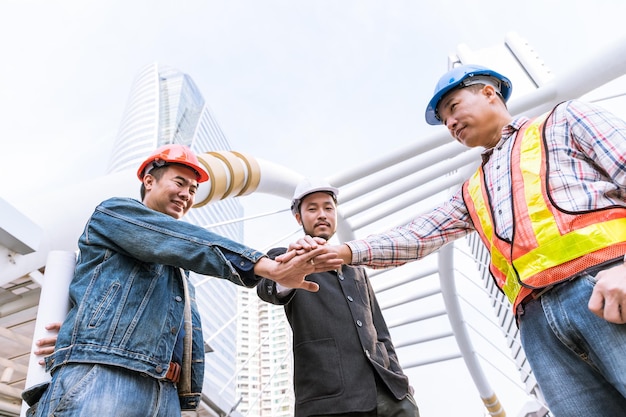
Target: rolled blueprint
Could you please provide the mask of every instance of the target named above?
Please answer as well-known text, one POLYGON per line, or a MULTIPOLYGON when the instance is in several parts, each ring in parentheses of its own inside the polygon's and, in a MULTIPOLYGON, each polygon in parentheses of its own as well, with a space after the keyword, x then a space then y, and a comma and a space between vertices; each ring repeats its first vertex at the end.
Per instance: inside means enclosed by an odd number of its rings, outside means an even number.
MULTIPOLYGON (((41 357, 33 354, 37 347, 35 343, 38 339, 55 336, 57 332, 48 330, 44 327, 49 323, 62 322, 65 318, 70 308, 69 295, 69 286, 73 277, 76 261, 76 256, 75 252, 55 250, 49 252, 44 273, 33 338, 25 386, 27 388, 50 381, 51 377, 44 367, 38 363, 41 357)), ((28 406, 23 402, 21 415, 24 416, 28 406)))

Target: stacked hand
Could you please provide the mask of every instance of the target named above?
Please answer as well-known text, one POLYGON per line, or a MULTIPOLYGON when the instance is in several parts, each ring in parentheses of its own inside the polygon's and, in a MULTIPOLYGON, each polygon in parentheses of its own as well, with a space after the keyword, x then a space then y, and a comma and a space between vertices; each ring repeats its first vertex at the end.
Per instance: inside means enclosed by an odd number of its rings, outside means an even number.
POLYGON ((311 238, 307 236, 309 240, 317 239, 317 241, 305 244, 306 246, 291 244, 288 251, 272 260, 268 258, 261 258, 256 264, 254 270, 256 274, 270 279, 288 288, 297 288, 315 292, 319 290, 319 284, 305 280, 306 276, 313 273, 337 269, 341 267, 342 261, 332 249, 331 245, 325 245, 326 240, 318 238, 311 238))
MULTIPOLYGON (((298 255, 303 254, 309 253, 316 249, 320 246, 324 246, 328 242, 324 239, 319 237, 314 237, 306 235, 297 241, 290 243, 289 247, 289 251, 295 251, 298 255)), ((333 246, 327 244, 326 248, 332 250, 333 246)), ((275 258, 278 260, 280 257, 275 258)))
MULTIPOLYGON (((320 245, 324 246, 327 255, 333 254, 333 260, 339 259, 341 263, 350 264, 352 259, 352 253, 349 247, 345 244, 339 245, 328 245, 326 239, 320 238, 307 235, 297 241, 290 244, 289 247, 289 251, 294 251, 299 255, 309 253, 319 248, 320 245)), ((324 269, 320 269, 316 272, 320 272, 336 268, 326 268, 324 269)), ((313 260, 317 265, 318 261, 316 256, 313 260)), ((277 257, 276 260, 281 260, 281 257, 277 257)), ((325 268, 325 264, 321 264, 325 268)))

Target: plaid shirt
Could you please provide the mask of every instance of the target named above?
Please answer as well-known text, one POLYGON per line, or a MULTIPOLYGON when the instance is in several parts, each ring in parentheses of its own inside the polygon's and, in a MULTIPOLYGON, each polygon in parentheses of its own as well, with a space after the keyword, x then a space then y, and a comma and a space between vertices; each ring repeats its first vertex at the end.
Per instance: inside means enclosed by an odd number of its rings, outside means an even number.
MULTIPOLYGON (((626 122, 600 107, 573 100, 558 105, 546 123, 545 137, 549 161, 549 192, 555 205, 563 210, 577 212, 593 210, 610 206, 626 206, 626 122)), ((352 264, 365 265, 375 268, 401 265, 407 262, 421 258, 435 251, 445 244, 468 234, 475 230, 459 189, 449 200, 431 212, 418 217, 410 223, 381 234, 372 235, 365 239, 346 242, 353 252, 352 264)), ((482 155, 486 182, 494 212, 495 229, 498 235, 506 239, 512 239, 513 223, 510 166, 510 157, 514 136, 529 119, 525 117, 519 117, 503 128, 501 139, 495 147, 484 151, 482 155)))

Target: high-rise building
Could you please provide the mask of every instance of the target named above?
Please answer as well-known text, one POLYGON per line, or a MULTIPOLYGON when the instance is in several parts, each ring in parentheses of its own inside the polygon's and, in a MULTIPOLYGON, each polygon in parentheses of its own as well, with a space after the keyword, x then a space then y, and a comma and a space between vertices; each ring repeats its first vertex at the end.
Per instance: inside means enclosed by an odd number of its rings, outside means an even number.
MULTIPOLYGON (((207 350, 204 392, 212 404, 227 412, 240 412, 251 417, 289 417, 293 415, 293 403, 291 331, 285 317, 283 308, 260 302, 254 290, 239 288, 226 281, 195 276, 196 293, 202 317, 207 350)), ((193 81, 188 75, 172 68, 151 64, 141 70, 132 87, 108 167, 109 173, 136 167, 150 151, 163 144, 180 143, 189 146, 197 153, 228 150, 230 146, 193 81)), ((237 199, 226 199, 189 211, 186 220, 199 225, 219 224, 231 219, 241 217, 243 211, 237 199)), ((243 225, 239 222, 210 230, 243 242, 243 225)))
POLYGON ((238 371, 236 379, 236 386, 237 394, 241 401, 237 409, 244 414, 257 417, 261 414, 259 401, 254 401, 253 393, 258 393, 261 385, 260 371, 261 367, 259 360, 260 339, 259 324, 266 321, 259 312, 260 301, 255 292, 242 289, 238 289, 238 313, 240 317, 237 321, 237 363, 238 371))
POLYGON ((292 334, 282 306, 278 306, 261 301, 254 290, 239 289, 238 303, 241 315, 238 321, 237 340, 238 351, 237 360, 238 364, 237 387, 238 396, 241 400, 238 410, 245 415, 253 417, 291 417, 294 413, 292 334))
MULTIPOLYGON (((175 69, 154 63, 143 68, 133 84, 109 163, 108 173, 136 168, 153 149, 166 144, 177 143, 189 146, 196 153, 230 150, 229 144, 197 87, 189 76, 175 69)), ((207 352, 204 387, 205 408, 218 408, 227 412, 236 405, 235 382, 236 323, 232 320, 236 315, 236 301, 237 287, 228 281, 192 274, 191 278, 196 288, 196 296, 201 315, 207 352)), ((237 199, 225 199, 190 211, 184 220, 202 226, 218 224, 243 216, 243 209, 237 199)), ((243 223, 237 222, 209 229, 237 241, 243 241, 243 223)))

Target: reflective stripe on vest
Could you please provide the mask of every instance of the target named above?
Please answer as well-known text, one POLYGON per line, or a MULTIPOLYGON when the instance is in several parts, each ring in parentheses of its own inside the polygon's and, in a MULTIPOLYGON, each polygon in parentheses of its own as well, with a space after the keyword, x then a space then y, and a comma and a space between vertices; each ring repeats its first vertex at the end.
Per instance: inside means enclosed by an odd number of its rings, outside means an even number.
POLYGON ((491 254, 490 270, 497 284, 515 307, 520 300, 516 300, 523 287, 539 288, 551 285, 569 278, 587 268, 615 258, 623 254, 626 247, 626 208, 610 208, 589 212, 572 214, 561 211, 550 202, 546 185, 547 154, 543 148, 542 132, 545 115, 533 121, 517 134, 511 155, 511 177, 513 205, 513 244, 496 237, 492 212, 487 195, 482 167, 463 185, 464 198, 477 231, 491 254))

